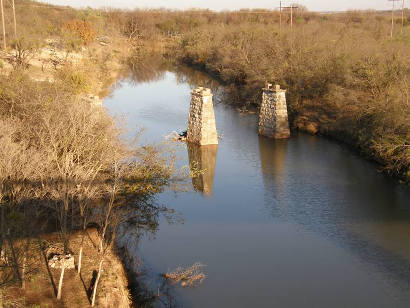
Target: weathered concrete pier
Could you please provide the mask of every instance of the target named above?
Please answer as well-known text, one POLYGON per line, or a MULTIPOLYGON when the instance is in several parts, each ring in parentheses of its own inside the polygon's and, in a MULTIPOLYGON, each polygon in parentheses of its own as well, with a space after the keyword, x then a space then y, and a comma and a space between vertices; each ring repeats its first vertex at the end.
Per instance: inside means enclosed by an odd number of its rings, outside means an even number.
POLYGON ((203 87, 197 87, 191 94, 191 99, 188 123, 187 136, 187 141, 193 143, 200 145, 213 145, 218 144, 218 138, 216 128, 212 96, 211 90, 203 87))
POLYGON ((287 109, 286 96, 286 90, 280 89, 280 85, 276 85, 273 88, 272 84, 267 83, 263 90, 262 99, 262 103, 260 108, 259 119, 259 134, 265 136, 277 139, 285 139, 290 137, 290 133, 287 109))

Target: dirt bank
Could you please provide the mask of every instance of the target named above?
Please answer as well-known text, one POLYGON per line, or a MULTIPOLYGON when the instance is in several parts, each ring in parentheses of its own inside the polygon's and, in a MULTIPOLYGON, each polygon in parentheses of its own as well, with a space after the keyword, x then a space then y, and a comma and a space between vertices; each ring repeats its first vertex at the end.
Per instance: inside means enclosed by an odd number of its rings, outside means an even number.
POLYGON ((131 47, 128 41, 122 38, 104 38, 107 43, 101 44, 101 42, 96 41, 78 50, 67 50, 61 47, 58 39, 45 39, 43 47, 36 49, 27 49, 23 50, 11 49, 6 52, 0 52, 0 74, 7 75, 17 70, 25 72, 31 79, 41 82, 53 82, 61 80, 74 87, 78 87, 78 92, 86 95, 101 98, 108 95, 112 84, 116 82, 122 75, 128 71, 124 63, 127 56, 130 52, 131 47))
MULTIPOLYGON (((20 240, 14 243, 15 247, 30 244, 29 249, 25 255, 26 267, 31 269, 24 274, 24 287, 13 285, 3 288, 0 298, 0 304, 5 307, 90 307, 90 297, 97 268, 98 252, 96 246, 98 242, 98 235, 96 229, 89 229, 85 241, 81 275, 74 269, 66 270, 62 291, 62 301, 56 301, 56 289, 60 275, 60 270, 48 267, 47 248, 60 243, 58 234, 45 235, 38 239, 29 239, 20 240)), ((107 255, 102 278, 97 293, 96 307, 116 307, 123 308, 130 307, 127 277, 122 264, 115 251, 110 251, 107 255)), ((81 233, 71 234, 70 243, 70 249, 77 265, 79 248, 81 241, 81 233)))

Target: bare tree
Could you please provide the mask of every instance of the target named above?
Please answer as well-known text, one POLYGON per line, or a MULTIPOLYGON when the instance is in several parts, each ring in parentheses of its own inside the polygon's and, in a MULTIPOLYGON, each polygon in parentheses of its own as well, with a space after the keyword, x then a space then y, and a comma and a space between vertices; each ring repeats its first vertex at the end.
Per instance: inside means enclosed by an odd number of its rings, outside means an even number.
POLYGON ((119 193, 124 167, 121 162, 125 157, 125 152, 120 148, 112 153, 112 160, 111 169, 108 175, 108 185, 106 191, 106 199, 104 203, 103 209, 101 209, 100 218, 99 241, 98 249, 100 257, 99 258, 97 275, 93 289, 91 304, 93 308, 95 305, 97 290, 103 268, 103 264, 106 256, 114 241, 116 233, 116 229, 118 224, 118 216, 115 215, 114 208, 117 204, 117 197, 119 193))
POLYGON ((9 61, 13 66, 15 68, 20 68, 27 69, 29 66, 30 62, 35 56, 37 52, 37 47, 35 42, 22 39, 17 39, 10 45, 13 49, 13 53, 14 54, 9 57, 9 61))
MULTIPOLYGON (((67 89, 67 85, 59 82, 52 84, 35 84, 28 80, 21 82, 24 78, 17 71, 10 75, 10 80, 0 79, 2 91, 0 95, 0 175, 1 236, 0 249, 7 246, 5 278, 17 282, 23 287, 30 272, 28 265, 30 261, 28 234, 29 230, 16 232, 17 228, 10 223, 5 223, 6 210, 13 208, 22 212, 24 204, 36 205, 55 217, 64 248, 58 256, 65 258, 70 251, 70 243, 71 231, 82 230, 82 242, 79 248, 78 273, 81 273, 85 232, 89 221, 98 216, 100 221, 98 250, 98 270, 92 298, 94 306, 106 257, 112 248, 118 223, 128 217, 127 208, 121 209, 130 201, 134 208, 148 214, 140 213, 138 219, 141 224, 150 225, 149 218, 144 220, 143 216, 149 217, 150 207, 141 208, 148 204, 151 197, 161 190, 167 183, 170 167, 162 166, 163 162, 156 151, 151 147, 140 149, 140 153, 123 144, 118 137, 118 132, 111 117, 102 108, 94 107, 67 89)), ((67 268, 63 263, 57 288, 52 280, 57 298, 62 299, 67 268)), ((44 254, 44 262, 51 262, 48 255, 44 254)))
MULTIPOLYGON (((13 236, 24 236, 26 231, 23 227, 21 219, 17 217, 5 219, 5 210, 16 212, 21 201, 30 194, 30 188, 27 183, 33 180, 37 171, 35 167, 38 157, 28 146, 27 142, 19 137, 22 123, 15 119, 9 119, 9 121, 0 120, 0 125, 2 129, 0 132, 0 191, 1 225, 0 255, 10 261, 16 278, 19 282, 21 287, 24 288, 25 265, 26 257, 25 253, 27 250, 23 244, 16 245, 13 236), (3 245, 6 241, 11 254, 4 253, 3 245)), ((26 244, 29 245, 29 239, 26 244)))
POLYGON ((52 162, 52 171, 55 177, 52 181, 55 186, 54 194, 61 201, 59 207, 61 231, 65 253, 69 252, 69 227, 67 222, 70 208, 73 213, 77 203, 81 218, 82 240, 79 253, 77 272, 81 272, 84 239, 88 217, 88 209, 92 200, 96 198, 101 182, 100 175, 107 167, 114 148, 118 145, 115 143, 117 131, 111 119, 102 109, 94 108, 87 102, 76 100, 76 108, 69 108, 70 102, 65 106, 64 101, 59 101, 59 105, 43 117, 44 132, 43 143, 49 150, 48 154, 52 162), (65 116, 61 117, 61 110, 65 110, 65 116))
POLYGON ((80 214, 82 221, 82 235, 79 253, 77 268, 79 275, 81 272, 83 249, 84 241, 85 239, 89 213, 92 202, 100 196, 102 183, 97 181, 101 181, 100 174, 106 167, 112 152, 112 148, 107 146, 100 146, 106 144, 105 137, 107 136, 101 135, 102 138, 94 138, 90 140, 96 143, 87 145, 91 147, 99 154, 92 157, 94 158, 83 162, 85 163, 82 174, 80 175, 82 179, 80 184, 77 187, 77 195, 80 214))
MULTIPOLYGON (((79 208, 80 214, 82 221, 82 230, 81 241, 78 255, 77 270, 78 274, 82 273, 81 272, 82 262, 84 243, 86 236, 86 232, 88 219, 90 208, 89 209, 91 200, 97 196, 98 192, 98 186, 90 185, 85 187, 79 186, 79 192, 77 193, 79 201, 79 208)), ((93 183, 93 180, 88 183, 93 183)))

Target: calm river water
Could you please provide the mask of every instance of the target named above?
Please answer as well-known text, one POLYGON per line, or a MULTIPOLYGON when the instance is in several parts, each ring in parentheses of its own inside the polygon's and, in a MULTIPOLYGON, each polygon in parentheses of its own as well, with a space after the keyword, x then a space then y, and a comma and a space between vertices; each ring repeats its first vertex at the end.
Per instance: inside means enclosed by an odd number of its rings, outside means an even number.
MULTIPOLYGON (((206 265, 204 269, 207 276, 202 285, 196 288, 177 288, 173 290, 177 303, 184 307, 247 307, 410 307, 410 189, 381 174, 375 165, 359 157, 343 146, 322 137, 297 134, 287 141, 276 141, 257 136, 257 116, 241 114, 218 99, 218 91, 214 89, 216 93, 214 101, 218 133, 223 136, 218 147, 201 148, 181 146, 179 153, 180 163, 184 165, 198 161, 205 172, 193 181, 192 191, 176 194, 170 191, 160 194, 158 202, 181 212, 185 220, 183 224, 168 224, 164 218, 155 236, 145 236, 137 243, 130 240, 128 249, 133 256, 142 258, 146 270, 153 275, 181 266, 189 266, 198 261, 206 265)), ((160 142, 173 131, 186 130, 191 89, 196 86, 210 86, 211 81, 199 74, 193 78, 180 73, 164 72, 147 81, 126 80, 119 83, 112 96, 104 100, 104 104, 114 116, 125 116, 130 137, 142 127, 146 130, 138 142, 145 143, 160 142)))

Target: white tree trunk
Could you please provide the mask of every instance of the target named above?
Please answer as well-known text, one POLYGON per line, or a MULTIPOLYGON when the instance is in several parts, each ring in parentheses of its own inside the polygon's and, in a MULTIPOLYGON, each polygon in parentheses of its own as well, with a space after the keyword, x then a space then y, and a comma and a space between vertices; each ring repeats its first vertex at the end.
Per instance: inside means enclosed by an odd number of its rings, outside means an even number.
POLYGON ((60 278, 59 281, 57 297, 58 300, 61 300, 62 292, 63 279, 64 275, 65 267, 64 265, 61 270, 60 278))
POLYGON ((78 274, 82 273, 81 272, 82 258, 83 250, 83 246, 81 245, 79 252, 78 264, 77 269, 78 274))
POLYGON ((94 307, 95 305, 96 293, 98 286, 99 281, 100 279, 104 258, 102 257, 100 261, 99 266, 97 277, 94 286, 93 291, 92 302, 91 306, 94 307))

